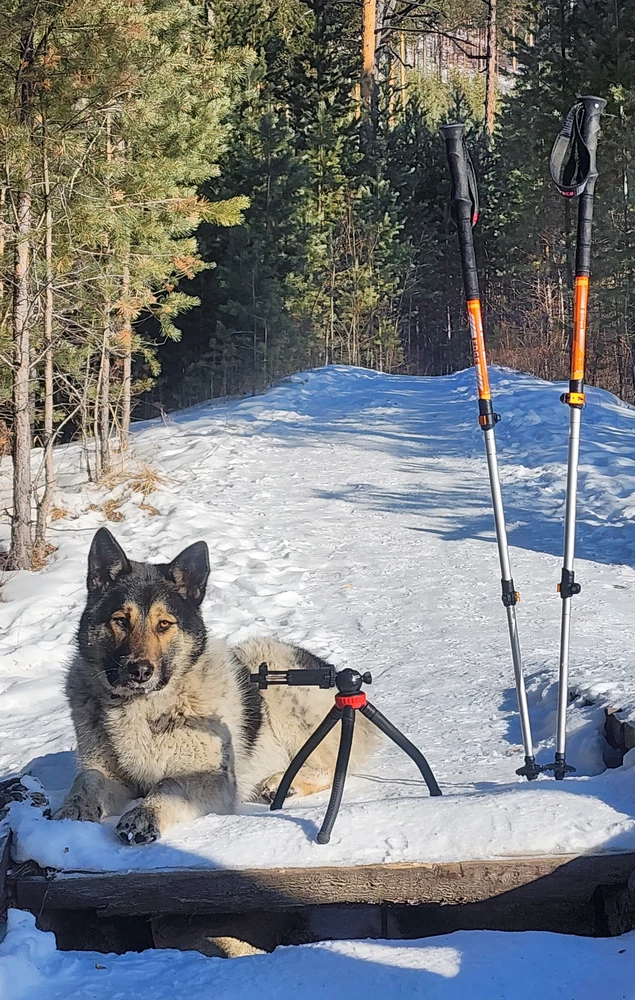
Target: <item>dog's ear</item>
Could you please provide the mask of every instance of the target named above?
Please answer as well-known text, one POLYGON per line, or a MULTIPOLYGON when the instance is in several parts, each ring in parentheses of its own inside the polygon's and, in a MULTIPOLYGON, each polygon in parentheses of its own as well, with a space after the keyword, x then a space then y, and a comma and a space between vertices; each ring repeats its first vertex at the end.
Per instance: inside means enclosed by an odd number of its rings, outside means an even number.
POLYGON ((210 569, 208 548, 205 542, 201 541, 193 544, 181 552, 166 568, 166 574, 176 585, 178 592, 184 599, 200 605, 205 595, 206 585, 210 569))
POLYGON ((101 528, 97 532, 92 541, 88 559, 87 587, 89 591, 106 589, 110 585, 120 576, 131 572, 130 563, 123 550, 111 533, 105 528, 101 528))

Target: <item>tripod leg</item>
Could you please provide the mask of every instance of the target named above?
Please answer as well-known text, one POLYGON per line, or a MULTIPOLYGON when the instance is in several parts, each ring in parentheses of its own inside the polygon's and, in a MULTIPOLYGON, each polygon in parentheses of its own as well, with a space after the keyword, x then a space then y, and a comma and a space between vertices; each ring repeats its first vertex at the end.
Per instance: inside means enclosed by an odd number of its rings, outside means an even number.
POLYGON ((341 804, 352 744, 355 720, 355 710, 348 705, 340 710, 342 721, 340 744, 336 764, 332 790, 324 820, 316 839, 318 844, 327 844, 330 840, 331 832, 341 804))
POLYGON ((281 809, 293 780, 303 765, 311 754, 323 740, 342 717, 342 710, 334 706, 329 712, 322 722, 309 738, 293 759, 290 764, 282 779, 270 808, 273 811, 281 809))
POLYGON ((426 759, 414 744, 410 741, 374 706, 367 702, 360 710, 364 716, 378 728, 408 755, 416 764, 429 790, 431 796, 442 796, 441 791, 426 759))

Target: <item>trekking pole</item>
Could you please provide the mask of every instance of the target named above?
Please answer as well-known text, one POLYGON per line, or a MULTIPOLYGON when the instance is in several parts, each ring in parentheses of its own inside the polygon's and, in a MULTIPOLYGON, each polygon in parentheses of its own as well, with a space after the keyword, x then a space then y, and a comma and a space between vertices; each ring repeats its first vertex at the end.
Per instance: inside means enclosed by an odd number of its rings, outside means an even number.
POLYGON ((519 595, 515 588, 511 571, 506 525, 500 483, 494 428, 500 417, 493 410, 486 357, 477 269, 472 230, 478 219, 479 212, 477 187, 473 167, 465 145, 463 123, 453 123, 440 127, 445 140, 452 185, 452 213, 457 226, 465 292, 478 390, 479 408, 478 421, 484 436, 497 543, 501 571, 502 601, 506 610, 525 758, 525 764, 515 772, 531 781, 537 778, 542 769, 535 761, 517 625, 516 610, 519 595))
POLYGON ((606 105, 605 99, 585 95, 570 111, 554 144, 550 161, 551 175, 561 194, 568 199, 579 195, 576 252, 573 328, 569 390, 559 398, 570 407, 563 564, 558 591, 562 600, 561 619, 556 746, 554 762, 543 769, 552 770, 556 779, 561 780, 576 768, 566 763, 566 715, 568 703, 568 680, 570 645, 571 598, 581 592, 581 585, 575 582, 574 567, 577 491, 581 414, 585 401, 584 384, 586 335, 594 191, 597 178, 596 155, 601 115, 606 105))

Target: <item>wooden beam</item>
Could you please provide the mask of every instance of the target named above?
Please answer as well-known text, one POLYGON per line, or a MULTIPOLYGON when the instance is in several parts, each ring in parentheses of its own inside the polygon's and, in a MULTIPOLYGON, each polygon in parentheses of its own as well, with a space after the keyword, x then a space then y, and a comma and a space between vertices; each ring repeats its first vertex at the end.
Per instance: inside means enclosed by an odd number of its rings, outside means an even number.
POLYGON ((6 927, 6 920, 8 903, 7 880, 7 874, 10 857, 10 851, 11 833, 9 829, 5 832, 0 834, 0 942, 3 940, 6 927))
POLYGON ((626 884, 635 867, 635 854, 545 857, 441 864, 397 864, 299 869, 247 870, 180 869, 118 873, 55 873, 50 876, 17 874, 10 880, 18 907, 37 913, 43 910, 97 910, 104 915, 143 915, 248 912, 254 910, 281 910, 318 905, 352 903, 379 904, 468 904, 496 898, 508 902, 568 901, 578 903, 590 900, 597 887, 626 884))
POLYGON ((622 756, 626 754, 629 750, 635 747, 635 723, 620 718, 619 710, 613 708, 605 709, 606 718, 605 733, 607 740, 611 746, 621 751, 622 756))

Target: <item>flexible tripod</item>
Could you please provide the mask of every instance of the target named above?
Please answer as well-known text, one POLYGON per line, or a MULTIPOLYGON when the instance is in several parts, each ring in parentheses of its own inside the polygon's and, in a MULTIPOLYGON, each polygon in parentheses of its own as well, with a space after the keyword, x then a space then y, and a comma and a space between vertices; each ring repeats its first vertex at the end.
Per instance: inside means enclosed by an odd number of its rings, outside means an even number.
POLYGON ((319 844, 328 843, 341 804, 353 739, 356 711, 359 711, 383 733, 405 752, 416 764, 432 796, 440 796, 442 793, 425 757, 377 708, 368 702, 361 685, 373 683, 370 672, 362 674, 352 669, 344 669, 337 674, 332 666, 311 670, 269 671, 266 663, 262 663, 257 674, 251 674, 251 680, 262 689, 272 684, 306 685, 324 688, 337 687, 334 706, 291 762, 281 781, 270 808, 275 811, 281 809, 293 780, 302 766, 337 723, 341 722, 340 742, 331 793, 325 817, 316 839, 319 844))

